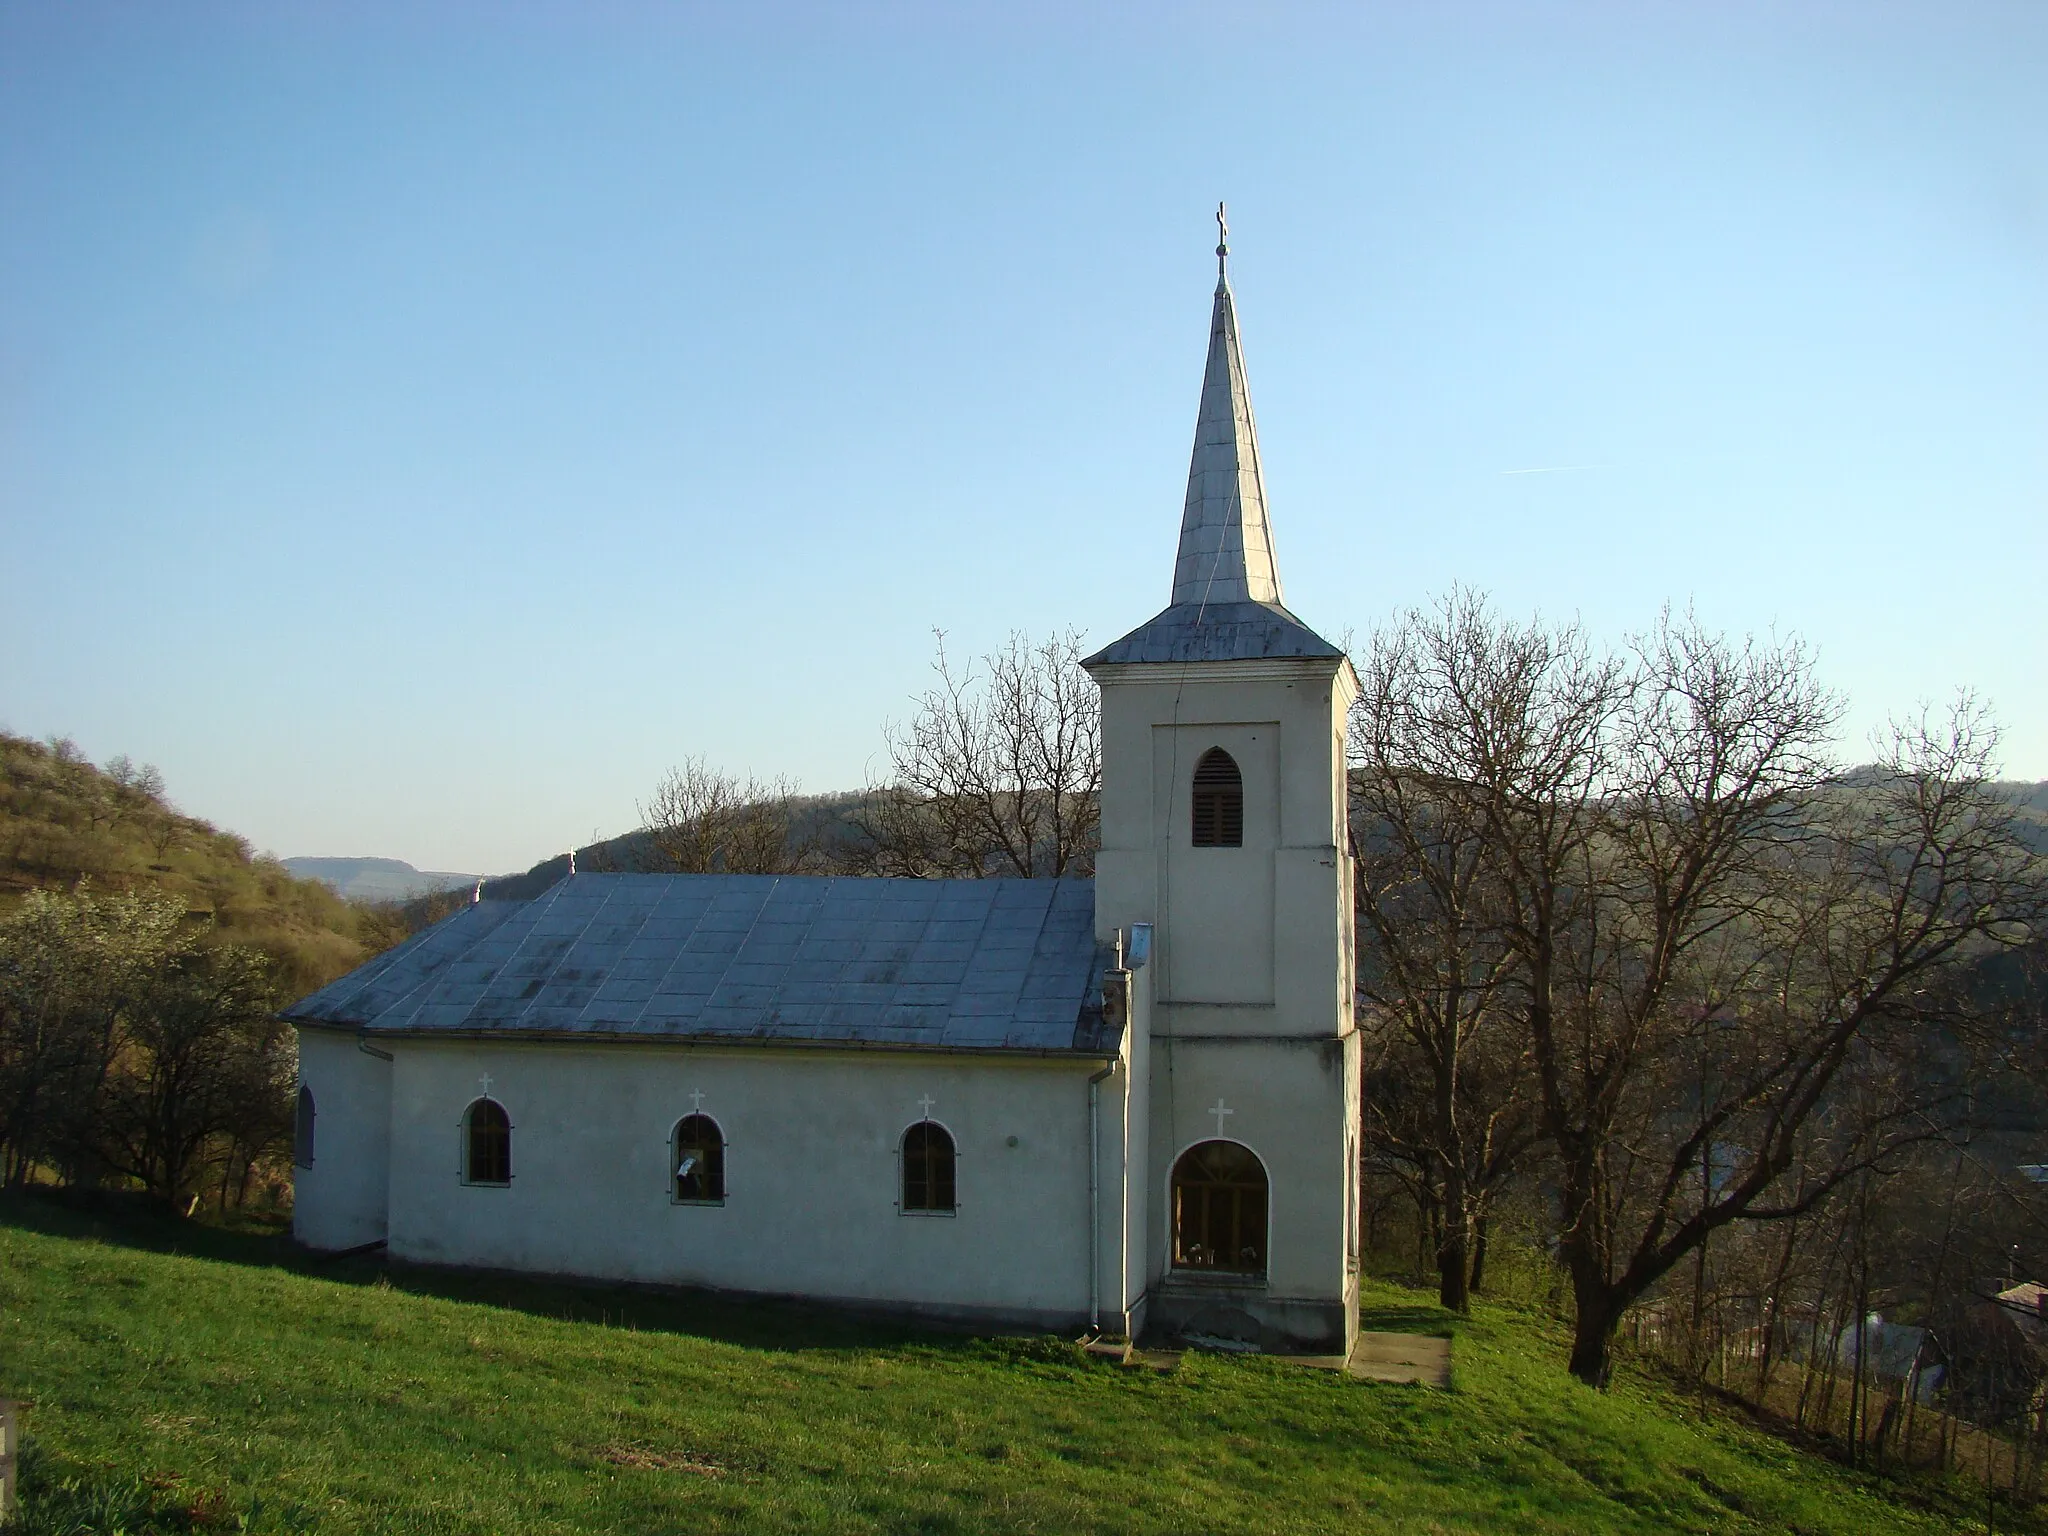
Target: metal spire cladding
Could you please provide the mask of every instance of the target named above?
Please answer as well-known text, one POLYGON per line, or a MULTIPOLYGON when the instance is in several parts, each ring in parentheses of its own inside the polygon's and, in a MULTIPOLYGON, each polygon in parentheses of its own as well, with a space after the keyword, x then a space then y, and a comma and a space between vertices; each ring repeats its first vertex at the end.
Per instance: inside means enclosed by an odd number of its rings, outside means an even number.
POLYGON ((1223 204, 1218 204, 1218 282, 1215 292, 1209 344, 1174 577, 1171 603, 1201 605, 1251 601, 1277 604, 1283 601, 1266 506, 1257 438, 1227 271, 1228 231, 1223 204))
POLYGON ((1084 660, 1085 667, 1293 658, 1342 661, 1343 652, 1308 628, 1284 607, 1267 512, 1259 452, 1227 272, 1227 227, 1224 207, 1218 204, 1218 281, 1213 305, 1209 347, 1170 604, 1151 620, 1084 660))

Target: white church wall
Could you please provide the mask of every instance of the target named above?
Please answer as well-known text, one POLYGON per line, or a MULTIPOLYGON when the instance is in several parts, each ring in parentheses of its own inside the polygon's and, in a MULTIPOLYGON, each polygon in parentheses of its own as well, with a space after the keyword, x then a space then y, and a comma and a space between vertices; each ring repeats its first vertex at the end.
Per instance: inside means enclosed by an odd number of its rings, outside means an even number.
POLYGON ((294 1233, 300 1242, 319 1250, 343 1250, 385 1238, 389 1181, 391 1062, 359 1049, 355 1032, 303 1027, 299 1031, 299 1084, 312 1093, 315 1110, 312 1163, 294 1168, 294 1233))
POLYGON ((1096 668, 1104 699, 1103 851, 1098 859, 1097 926, 1100 936, 1137 920, 1157 923, 1157 1001, 1176 1032, 1295 1035, 1350 1028, 1350 911, 1342 813, 1343 713, 1349 702, 1349 677, 1326 662, 1205 663, 1198 669, 1129 666, 1096 668), (1221 745, 1237 759, 1245 782, 1245 834, 1242 848, 1193 848, 1190 823, 1193 766, 1210 745, 1221 745))
POLYGON ((1153 846, 1173 848, 1179 856, 1166 858, 1159 920, 1170 946, 1175 936, 1199 938, 1176 946, 1169 963, 1174 1002, 1271 1007, 1275 990, 1275 851, 1280 834, 1280 723, 1264 721, 1249 724, 1207 723, 1154 725, 1149 744, 1153 770, 1153 846), (1242 846, 1194 849, 1191 844, 1192 782, 1195 765, 1212 747, 1227 751, 1238 766, 1244 789, 1242 846))
MULTIPOLYGON (((1088 1315, 1088 1076, 1103 1063, 885 1053, 420 1040, 396 1041, 390 1251, 399 1258, 648 1282, 690 1284, 1069 1326, 1088 1315), (956 1139, 958 1212, 950 1217, 899 1212, 899 1141, 924 1102, 956 1139), (718 1207, 671 1203, 670 1130, 695 1107, 716 1119, 726 1140, 726 1201, 718 1207), (512 1184, 503 1189, 461 1183, 461 1118, 485 1079, 512 1121, 512 1184)), ((1112 1148, 1123 1137, 1120 1115, 1103 1133, 1112 1148)))
POLYGON ((1350 859, 1348 849, 1329 846, 1275 849, 1275 948, 1279 955, 1275 973, 1275 1014, 1281 1033, 1298 1033, 1300 1021, 1334 1022, 1334 1033, 1349 1030, 1352 1018, 1351 978, 1350 859))
POLYGON ((1292 1345, 1333 1352, 1347 1349, 1355 1330, 1356 1277, 1348 1253, 1353 1178, 1350 1163, 1356 1117, 1357 1042, 1355 1036, 1329 1040, 1156 1039, 1150 1104, 1154 1210, 1149 1237, 1154 1318, 1169 1328, 1214 1305, 1250 1309, 1292 1345), (1264 1165, 1268 1179, 1267 1273, 1258 1281, 1172 1268, 1171 1172, 1182 1152, 1219 1134, 1250 1148, 1264 1165))

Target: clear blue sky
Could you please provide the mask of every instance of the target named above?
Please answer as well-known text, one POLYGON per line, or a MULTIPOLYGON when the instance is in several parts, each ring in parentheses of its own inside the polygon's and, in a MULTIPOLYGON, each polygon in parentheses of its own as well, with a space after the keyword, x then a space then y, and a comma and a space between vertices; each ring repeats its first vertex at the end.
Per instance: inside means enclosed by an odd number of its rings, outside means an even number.
POLYGON ((826 790, 861 783, 925 675, 935 626, 963 651, 1071 625, 1104 642, 1165 602, 1206 334, 1215 200, 1231 202, 1236 286, 1289 606, 1326 634, 1359 633, 1459 581, 1618 639, 1673 599, 1722 629, 1800 633, 1854 704, 1848 753, 1884 714, 1973 685, 1997 705, 2012 775, 2048 778, 2048 5, 1990 3, 1377 5, 1372 7, 980 5, 11 4, 0 16, 0 725, 161 764, 177 801, 281 854, 383 854, 441 868, 504 871, 633 822, 635 801, 684 754, 826 790))

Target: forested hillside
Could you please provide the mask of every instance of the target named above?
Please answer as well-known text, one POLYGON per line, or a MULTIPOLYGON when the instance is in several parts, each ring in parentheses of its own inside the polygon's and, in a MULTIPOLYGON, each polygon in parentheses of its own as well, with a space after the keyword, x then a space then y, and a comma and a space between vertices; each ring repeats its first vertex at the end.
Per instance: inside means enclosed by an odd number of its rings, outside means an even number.
POLYGON ((158 772, 118 758, 99 769, 66 740, 41 743, 0 734, 0 1179, 13 1188, 39 1183, 138 1188, 189 1211, 202 1199, 241 1205, 254 1191, 275 1204, 285 1198, 296 1066, 292 1036, 275 1016, 282 1004, 352 967, 405 934, 403 913, 348 904, 318 882, 294 878, 273 859, 254 856, 246 840, 174 809, 158 772))
POLYGON ((348 903, 317 880, 295 878, 275 859, 255 855, 246 839, 176 810, 156 769, 116 758, 97 768, 69 741, 38 742, 0 732, 0 917, 7 915, 30 890, 91 891, 101 894, 160 894, 182 902, 188 915, 221 939, 259 949, 277 964, 279 985, 304 992, 326 982, 404 936, 403 923, 391 912, 348 903))

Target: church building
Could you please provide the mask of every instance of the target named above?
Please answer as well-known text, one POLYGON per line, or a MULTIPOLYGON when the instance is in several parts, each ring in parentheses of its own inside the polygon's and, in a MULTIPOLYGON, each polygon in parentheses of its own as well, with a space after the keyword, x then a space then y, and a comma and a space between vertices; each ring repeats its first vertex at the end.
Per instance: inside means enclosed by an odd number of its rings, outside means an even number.
POLYGON ((1102 692, 1101 848, 1094 879, 922 879, 574 873, 528 901, 480 900, 291 1007, 301 1046, 295 1232, 310 1247, 335 1251, 384 1241, 397 1259, 796 1297, 1004 1328, 1227 1337, 1286 1352, 1347 1353, 1356 1331, 1360 1058, 1353 1022, 1351 871, 1344 826, 1347 709, 1357 685, 1345 656, 1284 607, 1223 245, 1170 605, 1084 663, 1102 692))

